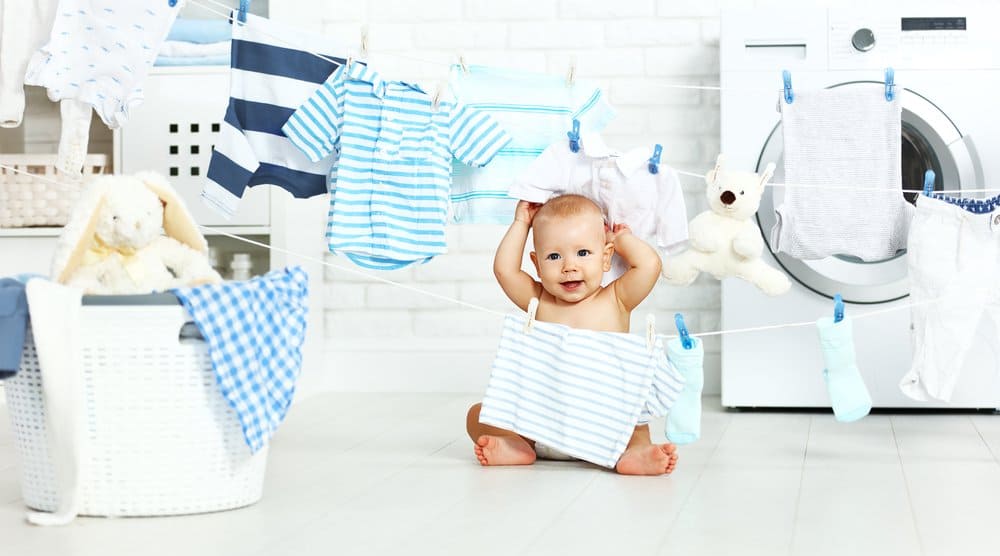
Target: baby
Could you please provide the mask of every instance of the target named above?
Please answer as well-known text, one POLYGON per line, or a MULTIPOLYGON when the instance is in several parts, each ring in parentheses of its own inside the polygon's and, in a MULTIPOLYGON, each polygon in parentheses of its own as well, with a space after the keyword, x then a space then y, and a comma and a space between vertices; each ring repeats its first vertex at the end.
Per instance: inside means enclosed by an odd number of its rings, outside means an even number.
MULTIPOLYGON (((536 320, 563 324, 575 328, 611 332, 629 332, 630 312, 650 293, 660 273, 661 260, 653 248, 633 235, 627 226, 615 225, 613 229, 607 229, 600 208, 588 198, 577 195, 563 195, 550 200, 543 205, 520 201, 517 206, 514 220, 497 249, 494 264, 494 271, 501 288, 518 307, 526 311, 531 298, 539 298, 536 320), (624 275, 606 286, 601 285, 604 272, 610 270, 612 253, 616 253, 630 266, 624 275), (540 278, 540 283, 520 268, 528 233, 533 227, 534 251, 529 254, 540 278)), ((475 404, 467 414, 467 430, 473 442, 476 455, 482 465, 526 465, 536 461, 536 442, 510 431, 479 422, 481 404, 475 404)), ((652 445, 648 425, 638 425, 635 429, 626 449, 616 464, 617 473, 635 475, 658 475, 672 473, 677 463, 676 447, 671 443, 652 445)))

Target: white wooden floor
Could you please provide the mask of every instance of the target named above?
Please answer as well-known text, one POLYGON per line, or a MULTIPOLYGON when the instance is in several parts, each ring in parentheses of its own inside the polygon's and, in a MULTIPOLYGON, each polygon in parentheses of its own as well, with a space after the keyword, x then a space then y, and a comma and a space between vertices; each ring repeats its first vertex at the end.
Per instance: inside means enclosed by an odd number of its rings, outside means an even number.
POLYGON ((873 415, 855 424, 839 424, 829 414, 722 411, 717 398, 707 398, 702 441, 681 449, 678 469, 671 477, 627 478, 581 463, 543 462, 531 467, 480 468, 464 431, 465 410, 477 395, 379 394, 337 394, 313 398, 295 406, 273 445, 263 501, 254 506, 230 512, 177 518, 113 519, 81 518, 68 527, 44 529, 27 526, 20 500, 17 465, 6 417, 0 408, 0 555, 218 555, 529 554, 838 555, 943 555, 1000 553, 1000 417, 979 414, 873 415))

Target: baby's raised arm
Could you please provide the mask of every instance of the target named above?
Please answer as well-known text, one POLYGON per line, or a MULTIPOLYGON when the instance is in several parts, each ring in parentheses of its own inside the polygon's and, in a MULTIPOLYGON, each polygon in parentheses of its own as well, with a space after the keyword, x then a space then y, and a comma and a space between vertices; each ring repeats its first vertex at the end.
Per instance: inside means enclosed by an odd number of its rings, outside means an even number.
POLYGON ((658 253, 644 241, 634 236, 626 225, 617 224, 612 231, 608 231, 609 241, 613 241, 615 251, 630 267, 623 275, 613 282, 614 291, 619 302, 626 311, 631 311, 645 299, 653 288, 660 274, 662 264, 658 253))
POLYGON ((515 213, 515 218, 499 245, 497 249, 494 261, 494 273, 500 286, 511 301, 525 312, 531 299, 540 295, 542 285, 521 269, 524 249, 531 223, 541 204, 519 201, 515 213))

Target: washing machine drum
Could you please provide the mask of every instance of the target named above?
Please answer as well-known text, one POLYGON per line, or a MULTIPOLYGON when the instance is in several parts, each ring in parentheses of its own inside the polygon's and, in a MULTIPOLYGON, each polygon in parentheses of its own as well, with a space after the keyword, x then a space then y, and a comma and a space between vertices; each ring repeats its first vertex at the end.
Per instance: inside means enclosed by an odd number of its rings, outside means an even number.
MULTIPOLYGON (((981 181, 982 169, 971 140, 963 135, 948 116, 929 100, 917 92, 907 89, 902 99, 902 189, 922 189, 925 170, 932 169, 936 176, 935 188, 939 190, 946 184, 949 189, 971 188, 981 181)), ((908 295, 908 273, 905 252, 881 261, 865 262, 855 257, 842 255, 807 261, 797 259, 784 253, 774 253, 776 260, 790 276, 807 288, 827 297, 840 293, 846 301, 857 303, 882 303, 899 299, 908 295)), ((761 172, 768 162, 774 161, 777 167, 772 182, 784 183, 783 146, 780 122, 772 130, 759 156, 756 171, 761 172)), ((781 205, 784 195, 783 188, 766 188, 757 217, 764 239, 770 249, 770 232, 776 222, 775 208, 781 205)), ((905 193, 905 198, 912 204, 918 193, 905 193)), ((842 87, 871 82, 848 82, 835 86, 842 87)))

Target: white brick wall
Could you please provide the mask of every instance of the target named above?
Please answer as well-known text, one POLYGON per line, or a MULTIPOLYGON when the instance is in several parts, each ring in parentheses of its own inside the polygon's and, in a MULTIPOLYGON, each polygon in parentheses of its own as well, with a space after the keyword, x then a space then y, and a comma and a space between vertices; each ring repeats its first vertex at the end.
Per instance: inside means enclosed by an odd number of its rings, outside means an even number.
MULTIPOLYGON (((272 17, 341 36, 347 45, 356 43, 362 22, 369 27, 371 60, 384 74, 420 81, 433 88, 448 75, 448 67, 461 53, 469 64, 495 65, 564 75, 575 57, 578 78, 596 81, 606 89, 619 114, 605 134, 609 142, 623 149, 656 141, 664 145, 665 162, 683 170, 704 171, 713 162, 719 147, 718 92, 663 88, 662 84, 718 84, 718 9, 723 0, 693 3, 662 0, 504 0, 429 0, 415 3, 401 0, 370 0, 354 3, 340 16, 339 2, 271 2, 272 17)), ((478 389, 486 381, 501 318, 365 279, 337 269, 327 269, 325 285, 329 383, 338 388, 365 390, 424 390, 432 383, 439 389, 478 389), (377 368, 382 362, 387 366, 407 365, 404 369, 377 368)), ((449 230, 449 253, 421 266, 378 275, 501 312, 511 307, 492 277, 492 256, 505 226, 456 226, 449 230)), ((632 317, 634 330, 641 330, 647 312, 655 312, 664 331, 673 331, 673 312, 682 311, 692 331, 719 327, 719 287, 716 281, 703 279, 687 289, 660 285, 632 317)), ((707 341, 707 392, 718 392, 719 339, 707 341)), ((690 216, 705 209, 700 183, 684 181, 690 216)), ((350 266, 344 258, 327 256, 326 261, 350 266)))

